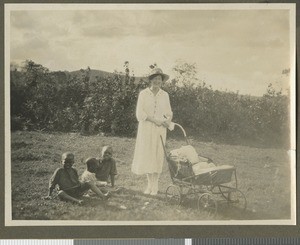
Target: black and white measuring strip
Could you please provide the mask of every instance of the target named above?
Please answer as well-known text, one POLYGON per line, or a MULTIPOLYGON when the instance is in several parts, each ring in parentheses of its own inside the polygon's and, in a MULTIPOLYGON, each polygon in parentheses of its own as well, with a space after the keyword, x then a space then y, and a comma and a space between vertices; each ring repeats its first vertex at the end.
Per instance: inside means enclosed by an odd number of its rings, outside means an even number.
POLYGON ((192 245, 191 240, 192 239, 126 239, 113 240, 109 239, 109 240, 100 239, 98 240, 0 240, 0 245, 192 245), (185 243, 185 240, 190 240, 189 244, 185 243))
POLYGON ((74 245, 186 245, 185 240, 186 239, 124 239, 122 240, 85 240, 87 241, 81 240, 74 240, 74 245))
POLYGON ((74 240, 0 240, 0 245, 72 245, 74 244, 74 240))
POLYGON ((300 238, 295 238, 287 237, 285 238, 210 238, 188 239, 142 239, 110 240, 112 239, 107 240, 103 239, 95 240, 0 240, 0 245, 296 245, 300 244, 300 238))
POLYGON ((191 245, 296 245, 300 244, 300 238, 293 238, 289 237, 283 238, 277 238, 273 237, 275 238, 206 238, 192 239, 191 245))

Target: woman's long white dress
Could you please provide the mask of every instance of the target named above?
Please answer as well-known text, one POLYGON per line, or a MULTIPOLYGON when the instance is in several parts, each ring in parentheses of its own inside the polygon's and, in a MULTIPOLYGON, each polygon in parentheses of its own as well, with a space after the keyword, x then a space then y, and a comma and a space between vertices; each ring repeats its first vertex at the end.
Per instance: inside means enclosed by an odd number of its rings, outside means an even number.
POLYGON ((136 111, 136 117, 139 122, 136 142, 133 161, 132 166, 132 172, 136 174, 161 173, 164 160, 164 153, 162 144, 160 136, 162 136, 164 143, 166 139, 166 128, 163 126, 158 126, 152 122, 145 120, 149 116, 159 120, 164 120, 167 118, 172 118, 172 112, 168 93, 161 89, 160 89, 155 96, 150 89, 146 88, 140 92, 138 99, 136 111))

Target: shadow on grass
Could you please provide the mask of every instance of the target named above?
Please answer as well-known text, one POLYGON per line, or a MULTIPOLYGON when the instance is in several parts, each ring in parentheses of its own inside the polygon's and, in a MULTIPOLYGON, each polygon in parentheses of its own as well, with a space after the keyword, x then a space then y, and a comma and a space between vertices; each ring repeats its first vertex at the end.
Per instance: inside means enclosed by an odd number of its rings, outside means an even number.
MULTIPOLYGON (((191 198, 184 196, 182 201, 179 205, 173 204, 169 204, 164 192, 159 192, 156 196, 147 195, 140 191, 125 188, 121 188, 118 192, 112 194, 112 196, 109 201, 105 204, 108 209, 113 210, 117 210, 121 208, 118 205, 118 201, 125 199, 128 202, 136 202, 156 200, 158 201, 165 202, 172 207, 180 206, 185 209, 189 209, 201 212, 206 212, 198 208, 197 198, 191 198)), ((229 220, 260 220, 272 218, 267 213, 257 212, 253 212, 247 208, 245 209, 230 205, 226 201, 222 200, 218 200, 217 202, 218 208, 217 206, 217 211, 215 215, 210 217, 213 221, 214 219, 229 220)))
MULTIPOLYGON (((229 220, 227 219, 236 220, 256 220, 267 219, 269 215, 265 213, 253 213, 252 211, 245 209, 245 210, 238 207, 234 207, 223 200, 218 200, 218 206, 216 215, 211 217, 211 219, 220 219, 229 220)), ((156 200, 168 203, 167 199, 164 192, 159 192, 157 196, 146 195, 140 191, 136 191, 131 189, 122 188, 122 190, 120 190, 119 197, 129 197, 135 201, 141 201, 141 199, 156 200)), ((185 209, 191 209, 196 211, 205 212, 202 210, 198 209, 198 205, 197 198, 189 198, 186 196, 184 196, 182 201, 179 205, 173 204, 169 204, 174 207, 179 206, 185 209)))
MULTIPOLYGON (((184 210, 189 213, 194 215, 195 220, 258 220, 267 219, 268 215, 264 213, 254 213, 248 210, 243 210, 229 205, 224 201, 218 200, 218 204, 217 213, 214 215, 209 215, 204 209, 198 209, 198 198, 184 198, 182 203, 178 205, 170 203, 163 192, 159 192, 157 196, 146 195, 141 191, 123 188, 118 191, 113 193, 108 200, 103 200, 94 194, 82 197, 83 203, 82 205, 62 201, 57 197, 53 200, 47 200, 39 201, 37 206, 35 200, 25 206, 18 206, 14 207, 13 218, 14 220, 22 219, 43 220, 64 219, 83 219, 92 220, 105 213, 106 214, 105 219, 103 215, 98 219, 115 220, 122 220, 135 214, 135 219, 140 220, 149 219, 148 214, 155 214, 156 212, 169 213, 173 211, 176 216, 184 210), (111 218, 110 214, 116 215, 111 218), (145 215, 144 210, 148 210, 145 215), (146 209, 141 208, 146 207, 146 209)), ((181 220, 179 216, 177 220, 181 220)))
MULTIPOLYGON (((261 212, 252 212, 249 208, 248 210, 246 206, 246 209, 238 207, 228 204, 228 202, 223 200, 218 200, 217 203, 217 209, 216 213, 212 218, 212 219, 216 219, 217 218, 223 220, 261 220, 268 219, 272 218, 269 214, 261 212)), ((196 198, 185 198, 180 205, 186 208, 190 208, 196 210, 198 209, 199 211, 202 210, 198 208, 198 199, 196 198)))

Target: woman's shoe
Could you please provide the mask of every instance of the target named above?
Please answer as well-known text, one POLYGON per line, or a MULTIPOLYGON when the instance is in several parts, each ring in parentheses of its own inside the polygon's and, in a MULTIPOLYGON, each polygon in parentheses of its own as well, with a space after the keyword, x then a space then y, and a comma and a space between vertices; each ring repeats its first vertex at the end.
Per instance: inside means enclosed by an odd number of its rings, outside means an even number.
POLYGON ((149 188, 147 188, 144 192, 144 194, 149 195, 151 193, 151 189, 149 188))

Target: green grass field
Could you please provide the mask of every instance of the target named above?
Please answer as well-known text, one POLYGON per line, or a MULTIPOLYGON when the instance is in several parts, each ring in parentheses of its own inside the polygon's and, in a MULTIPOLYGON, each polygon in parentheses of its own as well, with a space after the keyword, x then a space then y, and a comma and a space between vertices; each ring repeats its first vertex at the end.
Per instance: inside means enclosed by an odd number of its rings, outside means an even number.
MULTIPOLYGON (((255 148, 243 146, 223 145, 212 143, 206 143, 193 140, 192 144, 199 154, 212 158, 215 163, 233 165, 237 166, 238 187, 245 195, 247 199, 247 207, 246 211, 231 208, 219 201, 218 213, 212 217, 206 212, 197 208, 197 199, 187 199, 180 206, 169 203, 165 197, 165 192, 168 186, 172 183, 166 163, 160 178, 159 195, 154 197, 144 195, 143 191, 146 185, 146 176, 138 176, 131 173, 131 162, 133 155, 135 139, 103 136, 83 136, 76 133, 50 133, 20 131, 12 133, 11 152, 12 202, 12 214, 13 220, 70 220, 149 221, 155 220, 170 221, 176 220, 183 221, 214 220, 249 220, 290 219, 290 162, 286 150, 280 149, 255 148), (76 162, 75 167, 80 175, 84 170, 83 160, 90 156, 99 157, 103 145, 111 145, 114 149, 115 157, 123 161, 117 161, 118 174, 115 184, 122 188, 106 202, 94 197, 84 197, 84 205, 80 206, 55 199, 51 200, 43 200, 42 197, 46 196, 48 191, 48 181, 55 169, 60 167, 60 157, 63 152, 70 151, 75 152, 76 162)), ((167 143, 168 149, 174 149, 184 145, 184 141, 170 139, 167 143)))

